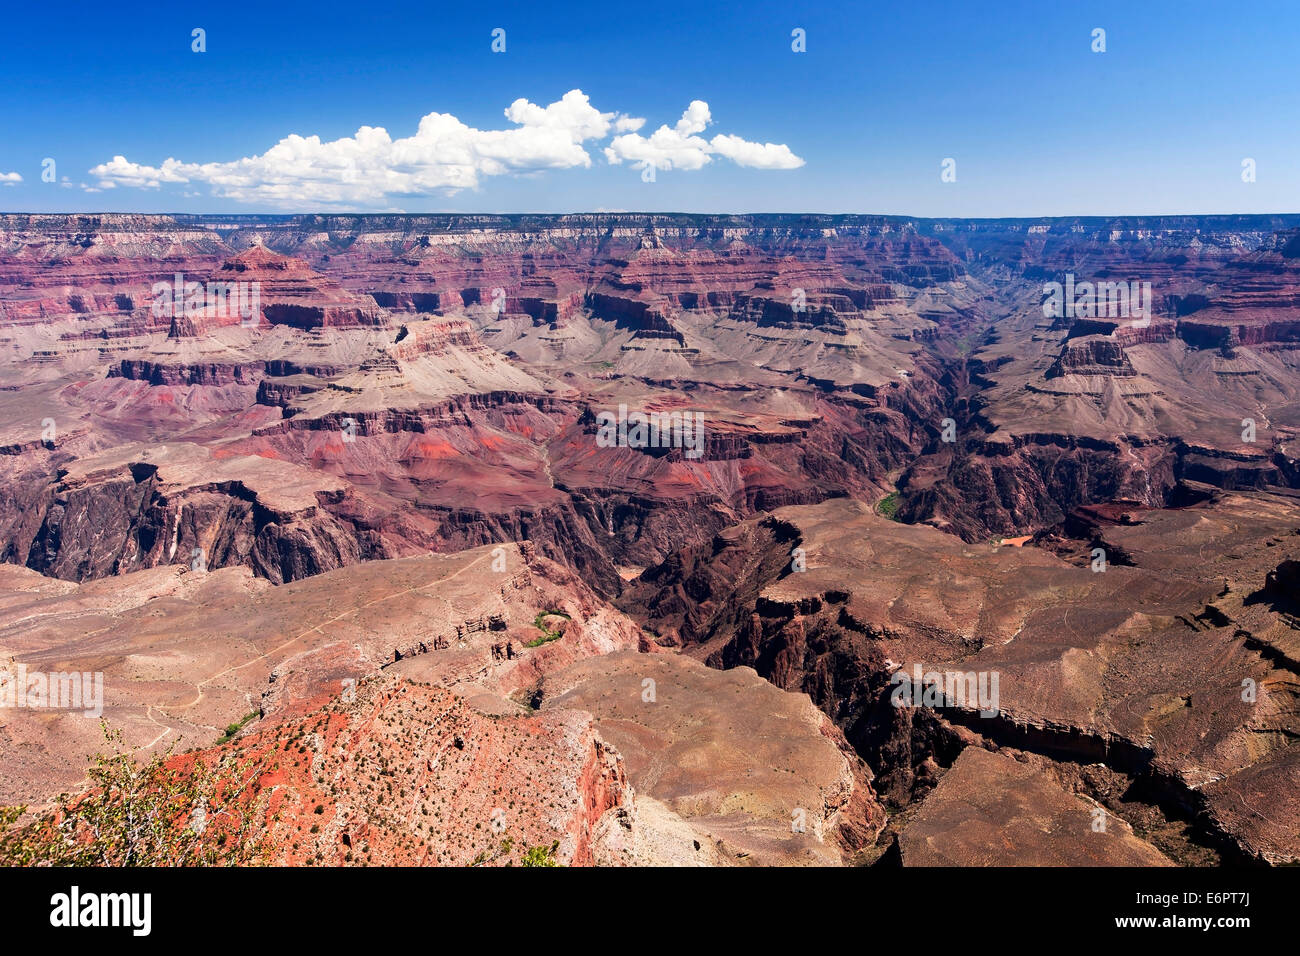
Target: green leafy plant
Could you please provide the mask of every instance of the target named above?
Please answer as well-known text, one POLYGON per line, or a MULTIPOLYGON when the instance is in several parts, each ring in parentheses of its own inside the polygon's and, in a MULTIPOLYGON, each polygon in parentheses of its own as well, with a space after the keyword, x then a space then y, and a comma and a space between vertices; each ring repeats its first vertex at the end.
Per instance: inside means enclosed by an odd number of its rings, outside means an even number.
POLYGON ((216 741, 217 746, 223 745, 231 740, 250 722, 260 715, 256 712, 250 712, 239 721, 228 725, 223 736, 216 741))
POLYGON ((537 647, 556 640, 563 636, 563 631, 552 631, 545 626, 545 618, 549 616, 557 616, 571 621, 571 616, 560 610, 546 610, 538 612, 533 622, 535 627, 542 631, 543 636, 532 641, 526 643, 526 647, 537 647))
POLYGON ((521 866, 528 867, 556 867, 560 866, 555 857, 559 845, 558 841, 554 841, 548 848, 540 845, 527 848, 521 859, 521 866))
POLYGON ((90 785, 76 796, 61 795, 51 809, 30 817, 25 806, 0 808, 0 866, 114 866, 254 865, 266 861, 263 846, 253 833, 260 774, 251 763, 230 757, 209 768, 201 759, 187 765, 177 762, 170 750, 142 764, 123 746, 121 731, 112 731, 101 721, 105 737, 114 752, 98 754, 88 772, 90 785))

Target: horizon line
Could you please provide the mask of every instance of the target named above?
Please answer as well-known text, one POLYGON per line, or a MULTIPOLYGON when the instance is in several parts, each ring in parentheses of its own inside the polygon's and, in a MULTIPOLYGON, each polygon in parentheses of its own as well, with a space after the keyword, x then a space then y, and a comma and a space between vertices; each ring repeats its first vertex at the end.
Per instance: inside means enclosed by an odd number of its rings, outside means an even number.
POLYGON ((1300 212, 1271 212, 1119 213, 1112 214, 1078 213, 1035 215, 928 216, 893 213, 835 212, 703 212, 624 210, 549 212, 514 211, 508 212, 455 211, 423 212, 348 211, 252 212, 153 212, 124 210, 56 211, 2 210, 0 216, 137 216, 146 217, 267 218, 290 219, 309 216, 330 217, 414 218, 421 217, 521 217, 552 218, 571 216, 610 217, 620 216, 637 217, 794 217, 865 218, 937 222, 956 221, 1026 221, 1095 219, 1099 220, 1177 218, 1203 219, 1222 218, 1258 218, 1263 217, 1300 218, 1300 212))

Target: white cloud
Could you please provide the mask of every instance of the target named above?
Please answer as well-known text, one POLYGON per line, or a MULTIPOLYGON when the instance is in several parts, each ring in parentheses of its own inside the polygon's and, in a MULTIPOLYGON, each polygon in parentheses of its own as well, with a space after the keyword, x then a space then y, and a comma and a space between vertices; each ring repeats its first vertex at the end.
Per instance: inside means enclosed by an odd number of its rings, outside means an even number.
POLYGON ((673 129, 663 126, 648 138, 637 133, 646 120, 597 110, 583 92, 575 89, 545 108, 520 97, 503 111, 513 128, 481 131, 448 114, 430 113, 421 119, 413 136, 393 140, 384 128, 363 126, 352 136, 324 143, 318 136, 288 135, 264 153, 228 162, 191 163, 168 157, 159 167, 140 164, 119 156, 90 170, 101 190, 119 185, 154 190, 165 184, 207 184, 217 197, 289 208, 307 208, 336 204, 359 206, 386 205, 388 198, 476 188, 483 177, 592 166, 592 158, 583 144, 617 133, 604 152, 608 161, 689 170, 704 167, 715 153, 740 164, 769 169, 793 168, 804 163, 784 145, 750 143, 735 136, 715 136, 712 143, 696 136, 712 122, 706 102, 693 101, 673 129))
POLYGON ((767 143, 762 144, 746 141, 734 135, 720 134, 713 137, 710 145, 714 152, 731 160, 739 165, 763 169, 793 169, 804 165, 804 160, 794 154, 786 145, 767 143))
POLYGON ((164 163, 162 168, 144 166, 129 161, 119 154, 106 164, 102 164, 91 169, 89 173, 102 179, 99 185, 103 188, 111 188, 118 184, 143 188, 158 188, 161 182, 177 183, 187 181, 179 171, 183 164, 169 158, 164 163))
POLYGON ((18 172, 11 172, 7 173, 0 173, 0 184, 7 186, 14 186, 23 181, 23 177, 18 172))
POLYGON ((689 134, 702 132, 712 121, 711 114, 707 103, 697 100, 693 100, 676 125, 675 130, 680 134, 689 134))
POLYGON ((759 143, 747 141, 735 135, 719 134, 709 141, 699 136, 713 121, 707 103, 695 99, 688 107, 674 127, 661 126, 647 138, 633 132, 615 137, 604 151, 607 160, 614 165, 627 160, 637 168, 654 167, 661 170, 696 170, 711 162, 714 155, 720 155, 740 165, 764 169, 793 169, 804 165, 804 160, 797 156, 785 144, 759 143))

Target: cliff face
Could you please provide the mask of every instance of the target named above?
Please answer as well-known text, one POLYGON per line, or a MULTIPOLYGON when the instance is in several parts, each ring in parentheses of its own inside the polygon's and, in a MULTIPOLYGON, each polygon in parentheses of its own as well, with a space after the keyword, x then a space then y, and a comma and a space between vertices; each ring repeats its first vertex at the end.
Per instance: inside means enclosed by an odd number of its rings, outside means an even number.
POLYGON ((1045 378, 1053 378, 1065 375, 1098 375, 1132 377, 1136 374, 1126 352, 1119 341, 1098 336, 1071 339, 1066 343, 1056 361, 1045 373, 1045 378))
MULTIPOLYGON (((12 447, 24 447, 37 420, 58 421, 65 454, 140 438, 208 442, 321 470, 352 487, 326 507, 337 526, 266 544, 278 552, 325 547, 320 555, 269 560, 250 544, 234 544, 226 554, 281 576, 414 547, 451 548, 520 532, 558 543, 575 529, 580 565, 617 590, 615 566, 660 560, 683 533, 698 539, 755 510, 835 496, 900 492, 900 514, 973 538, 1049 527, 1076 506, 1118 495, 1157 504, 1184 478, 1251 488, 1291 482, 1282 447, 1291 433, 1286 417, 1259 412, 1300 398, 1287 360, 1296 256, 1289 220, 1265 217, 950 222, 879 217, 706 217, 616 215, 545 217, 4 217, 0 222, 0 272, 14 280, 0 312, 14 361, 3 372, 10 387, 51 387, 44 409, 12 424, 12 447), (1035 316, 1038 285, 1068 273, 1090 281, 1150 281, 1158 314, 1148 323, 1088 317, 1042 324, 1035 316), (596 411, 623 403, 634 409, 691 407, 707 416, 702 455, 687 460, 678 449, 592 447, 596 411), (213 307, 156 316, 153 283, 179 274, 201 283, 257 283, 260 293, 254 325, 213 307), (392 490, 436 519, 437 530, 390 502, 392 490), (947 418, 959 423, 954 441, 939 440, 947 418), (460 490, 473 487, 489 505, 470 504, 460 490), (1255 441, 1242 441, 1245 418, 1256 422, 1255 441)), ((61 514, 41 515, 41 541, 12 539, 6 550, 60 574, 104 573, 117 559, 84 555, 61 514)), ((51 503, 60 493, 52 475, 10 497, 51 503)), ((224 532, 213 518, 210 537, 256 539, 262 528, 224 532)))
MULTIPOLYGON (((720 668, 751 667, 779 687, 806 692, 875 770, 874 787, 886 801, 903 808, 924 800, 922 816, 900 819, 904 863, 924 861, 926 834, 942 824, 924 811, 946 805, 949 791, 971 786, 980 801, 998 788, 999 775, 966 781, 967 749, 1000 751, 1146 829, 1162 817, 1195 821, 1203 830, 1188 844, 1173 841, 1161 848, 1192 860, 1209 850, 1235 860, 1294 860, 1300 848, 1284 831, 1255 825, 1233 807, 1234 794, 1247 793, 1264 820, 1290 819, 1294 802, 1289 794, 1263 795, 1260 784, 1270 772, 1289 780, 1296 752, 1284 727, 1294 725, 1295 640, 1287 621, 1295 606, 1276 595, 1292 564, 1272 568, 1277 549, 1295 550, 1296 540, 1277 530, 1297 523, 1292 502, 1241 495, 1205 499, 1184 509, 1095 513, 1083 539, 1042 539, 1069 560, 1034 546, 970 548, 935 530, 890 522, 852 501, 783 509, 728 529, 707 546, 685 549, 641 576, 621 598, 622 607, 645 623, 661 643, 720 668), (944 696, 925 706, 896 706, 898 677, 929 672, 997 679, 996 700, 944 696), (1071 761, 1105 765, 1107 772, 1087 780, 1068 768, 1071 761), (1101 574, 1089 563, 1094 546, 1114 561, 1101 574), (1270 690, 1257 700, 1238 693, 1243 683, 1270 690), (1131 786, 1144 807, 1115 799, 1131 786), (1271 734, 1269 746, 1256 748, 1260 732, 1271 734)), ((1160 859, 1151 847, 1130 842, 1108 849, 1069 828, 1048 828, 1036 853, 1119 862, 1134 854, 1160 859)), ((1086 821, 1086 810, 1050 787, 1039 794, 1044 805, 1086 821)), ((995 833, 976 841, 986 854, 1012 862, 995 833)))
POLYGON ((840 863, 873 844, 886 819, 873 789, 871 772, 830 721, 815 709, 804 694, 783 692, 748 669, 713 670, 680 655, 619 653, 593 658, 546 676, 542 712, 575 707, 595 714, 601 732, 616 747, 638 795, 661 801, 689 823, 708 832, 711 839, 750 864, 799 863, 840 863), (656 689, 651 707, 642 699, 647 680, 656 689))
MULTIPOLYGON (((874 491, 918 439, 912 413, 942 401, 931 363, 903 345, 935 320, 870 313, 883 301, 902 302, 880 278, 890 270, 913 269, 913 282, 930 282, 916 262, 950 261, 941 245, 913 236, 898 244, 860 228, 844 241, 801 227, 753 247, 709 230, 546 228, 534 234, 460 234, 454 244, 409 230, 394 245, 366 231, 321 245, 319 232, 296 233, 292 221, 256 222, 210 234, 174 220, 105 217, 77 223, 10 217, 6 266, 60 293, 31 314, 59 316, 38 333, 25 317, 32 300, 3 301, 17 361, 4 371, 10 384, 51 389, 40 417, 55 421, 54 458, 70 462, 116 446, 131 450, 112 475, 70 487, 50 462, 12 470, 10 497, 38 504, 38 514, 11 526, 5 552, 42 572, 78 580, 164 563, 201 548, 214 567, 243 564, 278 583, 365 560, 526 538, 614 594, 620 565, 643 565, 744 515, 779 505, 874 491), (317 473, 328 489, 295 514, 269 514, 232 468, 228 482, 202 481, 194 474, 161 486, 151 477, 159 441, 189 458, 281 462, 317 473), (704 416, 698 448, 598 445, 595 412, 617 405, 704 416), (767 362, 761 383, 737 388, 739 367, 767 362), (798 312, 773 290, 808 285, 798 312), (210 298, 212 288, 257 287, 226 300, 210 298), (173 307, 156 309, 159 276, 173 307), (440 286, 437 292, 410 292, 409 283, 440 286), (72 242, 73 226, 100 230, 72 242), (688 381, 695 395, 685 402, 677 386, 688 381), (906 389, 897 368, 916 369, 906 389), (829 345, 830 361, 808 362, 829 345)), ((15 448, 27 448, 22 420, 15 420, 15 448)))
MULTIPOLYGON (((3 370, 8 386, 52 388, 43 407, 13 421, 10 445, 25 448, 37 421, 57 421, 60 451, 75 456, 125 440, 178 440, 301 464, 347 483, 314 528, 267 536, 257 518, 215 517, 245 508, 234 500, 190 510, 196 536, 232 542, 218 559, 245 562, 277 580, 362 559, 526 535, 616 592, 619 566, 642 566, 757 510, 845 495, 870 498, 897 489, 904 520, 935 524, 971 540, 1050 527, 1076 506, 1117 496, 1159 504, 1185 479, 1246 488, 1290 483, 1287 417, 1259 412, 1300 399, 1287 356, 1294 236, 1277 217, 962 223, 878 217, 607 217, 3 217, 0 226, 0 271, 15 281, 0 310, 14 362, 3 370), (1158 313, 1147 324, 1099 317, 1040 322, 1038 287, 1067 273, 1092 281, 1151 281, 1158 313), (602 448, 594 444, 596 412, 618 406, 701 411, 707 422, 699 456, 671 448, 602 448), (155 316, 153 283, 179 274, 202 283, 256 283, 260 290, 255 321, 213 307, 155 316), (1256 422, 1255 441, 1242 441, 1245 418, 1256 422), (952 442, 941 438, 946 419, 958 423, 952 442)), ((62 501, 6 543, 6 552, 56 574, 100 574, 122 565, 134 532, 114 531, 118 554, 89 555, 64 513, 99 505, 62 501)), ((8 494, 50 509, 61 494, 54 473, 38 478, 8 494)), ((103 486, 105 512, 119 512, 119 491, 103 486)), ((150 497, 131 509, 166 511, 150 497)))

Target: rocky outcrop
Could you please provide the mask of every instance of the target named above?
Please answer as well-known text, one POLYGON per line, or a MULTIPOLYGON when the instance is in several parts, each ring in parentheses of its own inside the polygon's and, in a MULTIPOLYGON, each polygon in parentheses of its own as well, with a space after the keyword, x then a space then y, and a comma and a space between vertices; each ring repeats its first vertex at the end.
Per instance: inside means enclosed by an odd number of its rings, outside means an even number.
POLYGON ((272 325, 282 324, 301 329, 326 328, 387 327, 390 323, 371 297, 349 293, 335 282, 316 273, 304 261, 280 255, 259 244, 226 261, 214 276, 214 281, 258 283, 263 318, 272 325))
MULTIPOLYGON (((1285 859, 1295 852, 1294 841, 1229 809, 1233 795, 1260 785, 1266 766, 1288 766, 1295 649, 1294 630, 1284 624, 1291 605, 1276 605, 1258 585, 1273 566, 1273 550, 1285 542, 1266 530, 1293 521, 1293 506, 1234 495, 1202 500, 1178 510, 1129 507, 1097 516, 1070 555, 1080 567, 1062 566, 1036 548, 949 549, 933 530, 892 525, 845 502, 782 510, 763 522, 746 522, 713 543, 648 571, 624 599, 661 637, 720 667, 751 665, 779 686, 804 687, 877 771, 876 787, 885 798, 905 805, 930 790, 959 751, 974 744, 1025 751, 1052 762, 1102 763, 1133 781, 1165 817, 1193 821, 1194 843, 1231 859, 1285 859), (925 670, 999 675, 1001 697, 987 714, 970 701, 900 709, 891 705, 897 673, 909 674, 915 661, 925 670), (1184 576, 1178 555, 1198 555, 1197 583, 1184 576), (1099 546, 1117 561, 1098 574, 1090 549, 1099 546), (1269 688, 1270 700, 1239 694, 1242 685, 1269 688), (1216 662, 1185 653, 1190 635, 1216 662), (1087 632, 1072 630, 1074 620, 1088 620, 1087 632)), ((1150 824, 1147 813, 1115 801, 1111 784, 1100 790, 1073 780, 1070 788, 1102 800, 1107 811, 1150 824)), ((1250 801, 1266 819, 1283 819, 1291 810, 1259 791, 1250 801)), ((1191 860, 1202 851, 1176 841, 1161 847, 1191 860)))
POLYGON ((1047 379, 1067 375, 1135 376, 1136 373, 1121 344, 1116 340, 1100 336, 1094 335, 1068 341, 1055 362, 1046 373, 1047 379))
POLYGON ((333 702, 322 711, 244 737, 224 751, 198 752, 172 761, 182 772, 199 759, 222 767, 222 758, 234 759, 261 784, 250 789, 242 812, 254 821, 252 837, 264 846, 270 863, 282 865, 519 865, 529 848, 551 851, 560 865, 590 865, 594 837, 605 814, 631 812, 634 797, 619 755, 599 737, 589 715, 565 712, 525 718, 493 719, 476 712, 449 691, 401 680, 361 682, 353 703, 333 702), (297 747, 286 753, 282 741, 299 740, 297 747))
POLYGON ((1153 846, 1138 837, 1122 818, 1111 818, 1105 826, 1106 811, 1097 804, 1069 794, 1031 764, 974 747, 966 748, 899 838, 900 859, 904 866, 1171 866, 1173 862, 1153 846))

